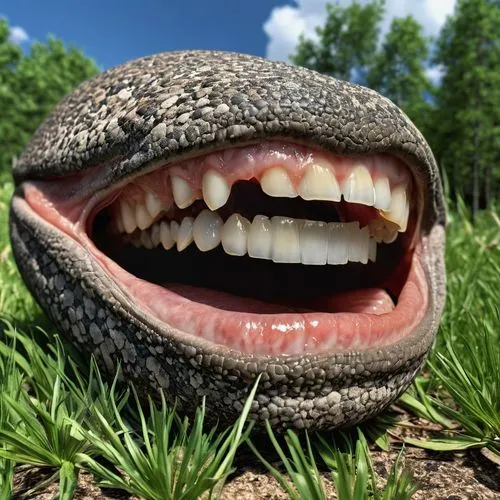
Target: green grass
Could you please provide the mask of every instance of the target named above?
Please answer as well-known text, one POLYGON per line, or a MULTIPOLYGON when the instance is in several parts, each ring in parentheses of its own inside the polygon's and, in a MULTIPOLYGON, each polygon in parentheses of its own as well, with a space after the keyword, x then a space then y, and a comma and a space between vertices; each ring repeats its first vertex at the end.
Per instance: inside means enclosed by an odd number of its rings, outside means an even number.
MULTIPOLYGON (((73 498, 80 470, 91 472, 97 485, 122 489, 143 498, 196 498, 203 495, 216 498, 230 475, 237 467, 239 453, 253 454, 256 462, 269 471, 291 498, 327 499, 326 477, 341 499, 410 499, 418 486, 411 474, 403 467, 404 450, 400 451, 387 477, 383 480, 376 474, 371 457, 374 449, 402 450, 401 443, 391 438, 394 426, 407 424, 386 413, 367 427, 359 427, 348 433, 298 435, 291 431, 279 437, 267 426, 267 440, 251 434, 252 424, 245 421, 250 399, 239 421, 229 429, 204 427, 204 409, 200 409, 192 421, 182 418, 167 404, 140 406, 133 387, 104 380, 93 362, 82 363, 77 353, 61 341, 24 286, 13 261, 7 235, 8 201, 13 190, 10 183, 0 186, 0 499, 11 498, 14 473, 29 465, 46 468, 51 472, 29 495, 57 481, 61 500, 73 498)), ((495 456, 500 456, 500 217, 494 210, 483 213, 474 228, 465 209, 462 205, 453 214, 448 230, 447 262, 448 278, 448 301, 437 341, 424 372, 397 404, 413 415, 438 425, 439 431, 426 438, 406 438, 406 446, 418 446, 440 451, 486 448, 495 456)))

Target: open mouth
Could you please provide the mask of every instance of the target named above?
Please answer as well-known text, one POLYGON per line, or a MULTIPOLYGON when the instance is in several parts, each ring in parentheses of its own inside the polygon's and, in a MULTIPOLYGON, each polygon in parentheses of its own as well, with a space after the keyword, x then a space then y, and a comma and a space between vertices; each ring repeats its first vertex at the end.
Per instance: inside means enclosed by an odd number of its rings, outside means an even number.
MULTIPOLYGON (((401 160, 389 155, 344 157, 287 142, 267 142, 210 153, 178 163, 165 165, 127 181, 99 196, 86 199, 85 216, 72 235, 88 248, 140 308, 175 330, 243 353, 264 355, 318 353, 360 350, 391 344, 410 334, 425 314, 428 301, 427 285, 420 262, 418 192, 409 169, 401 160)), ((73 209, 59 210, 59 219, 74 213, 73 209)))

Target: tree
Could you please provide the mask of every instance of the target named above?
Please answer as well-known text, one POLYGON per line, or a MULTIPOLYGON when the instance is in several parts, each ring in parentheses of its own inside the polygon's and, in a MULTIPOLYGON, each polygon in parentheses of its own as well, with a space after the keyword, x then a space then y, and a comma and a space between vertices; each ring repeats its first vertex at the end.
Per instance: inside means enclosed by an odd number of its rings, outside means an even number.
POLYGON ((367 76, 367 85, 383 94, 404 110, 420 129, 425 131, 428 127, 429 117, 431 109, 430 98, 433 89, 425 68, 429 53, 429 40, 423 36, 421 25, 411 16, 393 19, 390 28, 380 49, 374 59, 367 76))
POLYGON ((2 111, 0 118, 0 177, 6 178, 11 167, 13 157, 19 155, 32 134, 58 101, 65 95, 70 92, 80 83, 98 72, 96 64, 75 48, 66 48, 62 41, 50 37, 46 44, 34 43, 28 55, 24 55, 21 50, 8 40, 9 30, 8 24, 3 18, 0 22, 0 104, 2 111))
POLYGON ((22 49, 9 41, 9 34, 10 32, 8 24, 4 19, 0 19, 0 108, 2 112, 0 115, 0 175, 6 165, 10 163, 13 152, 9 148, 10 144, 8 138, 14 134, 9 120, 14 104, 15 96, 13 91, 14 83, 16 79, 15 68, 22 56, 22 49))
POLYGON ((494 191, 498 187, 500 176, 500 2, 489 0, 459 0, 454 13, 446 22, 438 38, 436 61, 444 70, 442 84, 437 94, 437 103, 434 149, 439 162, 448 174, 455 191, 471 199, 473 217, 482 205, 489 205, 494 191))
POLYGON ((364 83, 369 66, 376 53, 379 34, 379 25, 384 12, 384 0, 372 0, 364 6, 355 1, 347 7, 336 5, 327 4, 327 17, 325 27, 316 27, 317 41, 301 36, 295 53, 290 60, 295 64, 307 67, 343 80, 353 80, 359 83, 364 83))
POLYGON ((393 20, 390 29, 381 45, 379 43, 380 23, 384 14, 384 0, 373 0, 361 6, 357 1, 346 7, 327 4, 327 18, 324 26, 316 28, 317 40, 308 39, 301 35, 295 54, 291 58, 292 62, 341 79, 353 81, 371 87, 391 99, 407 113, 423 131, 427 131, 430 120, 432 85, 426 72, 430 41, 423 36, 421 25, 411 16, 393 20))

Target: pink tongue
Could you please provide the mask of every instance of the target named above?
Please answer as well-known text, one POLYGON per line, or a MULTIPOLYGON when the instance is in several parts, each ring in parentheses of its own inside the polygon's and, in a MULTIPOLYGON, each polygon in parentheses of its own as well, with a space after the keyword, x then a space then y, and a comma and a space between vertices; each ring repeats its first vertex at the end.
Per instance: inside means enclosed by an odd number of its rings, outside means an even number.
POLYGON ((333 313, 343 312, 358 313, 368 313, 378 315, 391 312, 395 306, 390 296, 383 290, 379 288, 371 288, 339 293, 330 296, 306 300, 299 306, 268 303, 255 299, 243 297, 215 290, 174 283, 167 283, 162 285, 169 290, 185 298, 197 303, 201 303, 212 307, 228 311, 262 314, 271 314, 319 311, 333 313))

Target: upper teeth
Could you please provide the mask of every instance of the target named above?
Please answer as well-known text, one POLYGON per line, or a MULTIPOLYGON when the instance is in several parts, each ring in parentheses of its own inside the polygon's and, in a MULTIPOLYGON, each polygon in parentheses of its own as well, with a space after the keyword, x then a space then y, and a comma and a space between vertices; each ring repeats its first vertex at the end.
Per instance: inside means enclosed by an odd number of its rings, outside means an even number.
POLYGON ((370 206, 373 206, 375 202, 375 192, 371 176, 368 170, 365 166, 359 165, 354 168, 346 178, 342 184, 342 192, 346 201, 354 203, 358 203, 370 206))
POLYGON ((341 200, 341 190, 335 177, 329 168, 316 164, 314 164, 307 170, 300 183, 298 191, 300 196, 306 200, 321 200, 337 202, 341 200))
POLYGON ((225 178, 219 173, 214 170, 208 170, 203 177, 203 185, 202 187, 204 200, 210 210, 214 211, 223 206, 227 201, 229 197, 231 189, 225 178))
POLYGON ((387 211, 382 211, 381 213, 383 217, 399 226, 399 232, 406 232, 409 214, 409 199, 408 201, 406 186, 398 186, 392 191, 391 202, 387 211))
MULTIPOLYGON (((407 184, 394 186, 391 191, 389 177, 379 174, 374 182, 367 167, 361 164, 354 167, 343 180, 340 186, 336 178, 334 170, 330 166, 314 163, 305 170, 296 189, 285 167, 274 166, 264 171, 260 179, 260 183, 263 191, 270 196, 293 198, 299 196, 306 200, 340 201, 342 196, 346 201, 375 207, 382 211, 383 217, 398 224, 402 232, 406 229, 409 210, 409 202, 406 198, 407 184)), ((188 181, 176 174, 171 177, 173 198, 177 206, 182 209, 189 206, 197 199, 203 198, 208 208, 214 211, 225 205, 230 195, 231 187, 225 177, 219 172, 209 168, 202 177, 202 193, 192 188, 188 181)), ((157 214, 149 210, 154 219, 157 214)))
POLYGON ((270 196, 277 197, 282 197, 293 198, 298 196, 297 192, 291 181, 287 171, 281 167, 273 167, 266 170, 260 179, 260 183, 263 191, 270 196))
MULTIPOLYGON (((236 214, 230 217, 223 227, 221 218, 212 214, 226 204, 230 196, 233 177, 227 178, 215 162, 205 167, 201 175, 175 166, 170 172, 165 195, 159 194, 160 188, 155 187, 144 194, 143 201, 137 201, 137 196, 122 196, 115 206, 115 230, 129 234, 151 227, 155 220, 170 209, 171 203, 169 186, 171 186, 171 197, 179 209, 185 209, 198 199, 203 199, 210 210, 202 211, 203 226, 193 220, 184 218, 181 225, 169 226, 170 236, 165 231, 158 231, 151 236, 151 243, 146 238, 144 246, 157 245, 160 239, 165 247, 172 246, 171 240, 175 241, 179 250, 187 247, 194 239, 201 250, 210 250, 221 242, 227 252, 234 255, 243 255, 243 234, 250 234, 249 243, 245 250, 251 257, 275 259, 280 262, 282 251, 279 244, 286 239, 289 246, 286 251, 286 258, 299 262, 309 257, 303 257, 313 253, 303 248, 316 248, 310 263, 320 263, 330 258, 325 253, 323 239, 321 245, 317 241, 318 235, 322 234, 323 226, 320 222, 303 224, 300 234, 308 234, 308 243, 299 233, 297 227, 286 218, 255 218, 252 224, 236 214), (205 226, 210 228, 206 233, 205 226)), ((340 201, 342 197, 348 202, 372 206, 378 210, 380 217, 369 222, 367 231, 361 230, 363 235, 367 232, 378 241, 390 242, 407 229, 410 207, 409 177, 389 161, 377 157, 373 163, 352 160, 348 169, 340 160, 337 166, 319 157, 290 174, 288 164, 275 165, 251 174, 259 178, 262 189, 268 196, 294 198, 298 196, 306 200, 340 201)))
POLYGON ((176 205, 180 208, 185 208, 191 205, 196 198, 195 194, 190 185, 186 180, 178 176, 174 175, 171 180, 172 180, 172 191, 174 200, 176 205))

